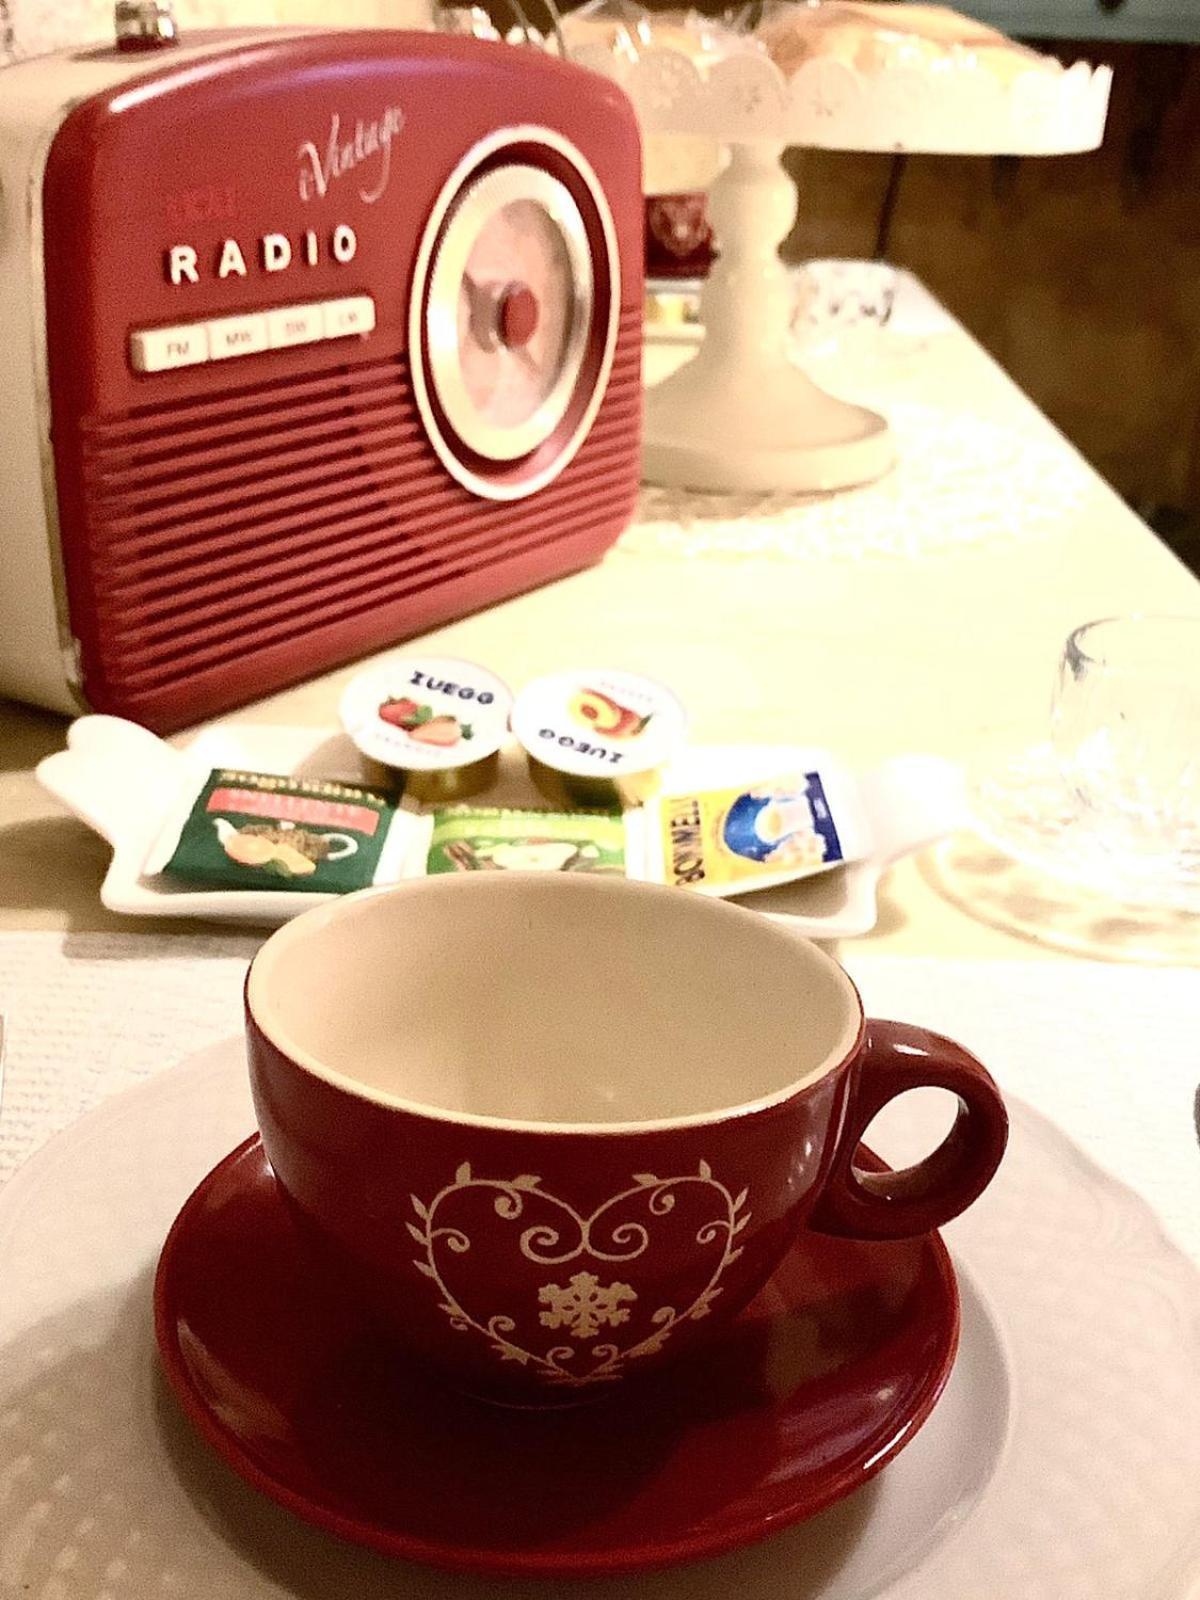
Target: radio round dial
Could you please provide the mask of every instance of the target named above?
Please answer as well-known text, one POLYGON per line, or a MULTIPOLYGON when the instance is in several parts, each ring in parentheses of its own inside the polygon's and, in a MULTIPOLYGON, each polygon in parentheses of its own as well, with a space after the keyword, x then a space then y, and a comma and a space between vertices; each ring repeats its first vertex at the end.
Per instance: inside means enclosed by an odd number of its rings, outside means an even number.
POLYGON ((583 158, 546 130, 511 130, 515 142, 510 160, 501 145, 450 182, 428 226, 414 281, 410 331, 415 387, 423 419, 438 454, 455 477, 475 492, 492 498, 514 498, 533 492, 559 473, 581 444, 606 383, 615 337, 619 274, 611 217, 602 191, 583 158), (549 145, 547 165, 537 164, 537 142, 549 145))
POLYGON ((513 163, 494 168, 470 185, 449 213, 434 261, 426 313, 429 374, 434 393, 454 433, 470 451, 491 461, 512 461, 526 455, 549 438, 562 420, 580 374, 592 316, 594 285, 589 241, 580 209, 564 184, 541 168, 513 163))

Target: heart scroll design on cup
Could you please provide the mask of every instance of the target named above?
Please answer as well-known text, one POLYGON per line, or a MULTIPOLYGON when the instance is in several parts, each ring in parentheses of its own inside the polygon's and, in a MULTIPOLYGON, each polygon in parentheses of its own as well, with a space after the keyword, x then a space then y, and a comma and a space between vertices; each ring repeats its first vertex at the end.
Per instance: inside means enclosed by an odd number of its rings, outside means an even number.
POLYGON ((734 1196, 702 1159, 695 1173, 666 1178, 650 1173, 632 1174, 630 1184, 587 1213, 543 1187, 541 1177, 525 1173, 509 1179, 476 1176, 467 1161, 429 1202, 410 1196, 418 1222, 405 1224, 423 1253, 412 1264, 441 1294, 439 1306, 454 1331, 482 1336, 502 1361, 517 1362, 552 1385, 579 1386, 615 1381, 630 1363, 659 1351, 677 1327, 707 1315, 727 1267, 742 1254, 737 1238, 751 1218, 746 1187, 734 1196), (621 1328, 625 1342, 611 1336, 621 1328))

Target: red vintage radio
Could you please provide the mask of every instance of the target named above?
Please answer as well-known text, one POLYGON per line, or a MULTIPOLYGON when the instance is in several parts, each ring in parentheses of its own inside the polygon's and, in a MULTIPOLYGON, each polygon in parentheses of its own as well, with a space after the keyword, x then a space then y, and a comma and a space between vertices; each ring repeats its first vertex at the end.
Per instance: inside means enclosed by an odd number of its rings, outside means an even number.
POLYGON ((167 732, 595 560, 628 520, 638 475, 642 252, 639 139, 629 102, 607 81, 537 52, 442 35, 380 31, 212 33, 178 41, 163 0, 122 0, 114 45, 30 61, 0 72, 0 346, 5 354, 0 491, 7 554, 0 580, 0 691, 66 711, 88 706, 167 732))

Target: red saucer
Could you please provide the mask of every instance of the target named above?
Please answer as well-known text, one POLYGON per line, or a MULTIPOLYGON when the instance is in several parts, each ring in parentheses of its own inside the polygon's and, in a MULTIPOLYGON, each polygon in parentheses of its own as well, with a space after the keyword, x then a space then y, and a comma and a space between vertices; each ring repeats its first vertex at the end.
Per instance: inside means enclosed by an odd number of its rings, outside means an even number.
POLYGON ((244 1479, 300 1517, 344 1538, 392 1555, 485 1574, 572 1577, 630 1572, 716 1554, 808 1517, 861 1486, 911 1440, 942 1392, 958 1345, 958 1298, 950 1261, 938 1237, 869 1245, 805 1233, 767 1288, 719 1343, 641 1389, 571 1410, 545 1413, 502 1411, 445 1391, 401 1365, 383 1335, 314 1289, 257 1135, 232 1152, 200 1185, 176 1220, 161 1254, 155 1289, 156 1335, 169 1381, 197 1430, 244 1479))

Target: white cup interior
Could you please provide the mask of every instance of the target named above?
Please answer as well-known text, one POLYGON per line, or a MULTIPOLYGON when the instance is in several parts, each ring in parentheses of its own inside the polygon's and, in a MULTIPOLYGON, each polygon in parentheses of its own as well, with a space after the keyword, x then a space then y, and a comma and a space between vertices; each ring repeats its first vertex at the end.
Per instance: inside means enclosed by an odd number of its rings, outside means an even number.
POLYGON ((846 1058, 862 1024, 859 1001, 850 980, 824 952, 752 912, 669 888, 584 876, 506 874, 435 877, 368 892, 307 913, 272 934, 253 962, 248 989, 249 1008, 266 1037, 307 1070, 370 1099, 457 1119, 558 1126, 685 1123, 781 1098, 846 1058))

